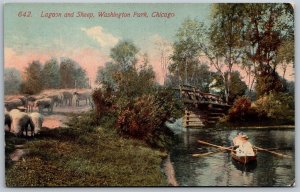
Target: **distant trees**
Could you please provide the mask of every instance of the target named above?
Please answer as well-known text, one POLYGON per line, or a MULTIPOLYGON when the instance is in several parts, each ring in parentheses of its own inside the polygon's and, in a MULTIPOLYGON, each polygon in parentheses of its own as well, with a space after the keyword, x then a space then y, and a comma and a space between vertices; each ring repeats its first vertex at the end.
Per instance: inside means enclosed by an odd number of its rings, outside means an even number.
POLYGON ((29 65, 25 70, 25 80, 22 82, 21 87, 21 92, 27 94, 34 94, 40 92, 43 88, 43 84, 44 80, 42 74, 42 64, 38 61, 32 61, 29 65))
POLYGON ((85 70, 81 68, 79 64, 73 60, 69 58, 62 58, 62 60, 60 64, 60 71, 59 69, 60 75, 60 84, 61 88, 81 88, 88 87, 88 78, 87 78, 85 70))
POLYGON ((60 69, 59 64, 57 60, 58 59, 53 58, 47 61, 46 61, 42 71, 43 80, 43 84, 45 89, 59 88, 60 86, 60 69))
POLYGON ((32 61, 24 71, 23 80, 21 77, 20 73, 17 69, 11 68, 5 68, 4 72, 5 90, 5 94, 14 94, 19 93, 30 94, 34 94, 38 93, 44 89, 70 88, 85 88, 89 87, 88 79, 86 75, 86 71, 77 63, 71 59, 67 58, 62 59, 60 64, 55 58, 53 58, 47 61, 46 61, 44 65, 38 61, 32 61))
POLYGON ((4 71, 4 94, 15 94, 19 92, 22 79, 20 73, 17 69, 13 68, 5 68, 4 71))

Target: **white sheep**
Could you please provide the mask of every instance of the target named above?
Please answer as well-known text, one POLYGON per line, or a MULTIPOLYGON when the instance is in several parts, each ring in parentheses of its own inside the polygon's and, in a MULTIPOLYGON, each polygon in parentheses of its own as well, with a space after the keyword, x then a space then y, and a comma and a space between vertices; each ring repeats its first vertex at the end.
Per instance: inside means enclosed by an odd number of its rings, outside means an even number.
POLYGON ((12 119, 12 121, 11 132, 18 136, 24 135, 23 134, 24 130, 26 132, 26 136, 28 136, 28 127, 32 128, 31 129, 31 136, 33 136, 34 130, 34 125, 32 122, 30 117, 27 113, 19 111, 20 110, 15 109, 11 111, 9 113, 12 119))
POLYGON ((37 112, 32 112, 34 113, 30 113, 30 115, 29 115, 33 124, 34 124, 34 135, 35 135, 39 134, 40 130, 41 130, 43 121, 44 119, 43 120, 43 115, 41 115, 41 114, 37 112))

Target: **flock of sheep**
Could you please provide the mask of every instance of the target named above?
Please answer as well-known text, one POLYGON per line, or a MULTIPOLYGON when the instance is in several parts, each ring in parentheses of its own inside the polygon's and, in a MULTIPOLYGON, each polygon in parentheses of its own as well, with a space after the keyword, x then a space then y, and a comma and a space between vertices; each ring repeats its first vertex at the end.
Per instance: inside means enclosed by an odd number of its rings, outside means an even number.
POLYGON ((64 90, 57 93, 44 94, 40 95, 31 95, 21 96, 18 98, 8 100, 4 102, 5 108, 5 124, 8 128, 8 131, 13 133, 17 136, 25 135, 29 137, 29 131, 31 136, 37 135, 40 132, 44 118, 43 117, 44 109, 48 109, 48 113, 52 113, 54 107, 63 106, 71 106, 73 102, 73 99, 75 99, 75 105, 76 107, 80 105, 80 101, 85 101, 85 105, 90 105, 93 109, 93 104, 90 91, 82 92, 80 93, 76 91, 73 92, 64 90))

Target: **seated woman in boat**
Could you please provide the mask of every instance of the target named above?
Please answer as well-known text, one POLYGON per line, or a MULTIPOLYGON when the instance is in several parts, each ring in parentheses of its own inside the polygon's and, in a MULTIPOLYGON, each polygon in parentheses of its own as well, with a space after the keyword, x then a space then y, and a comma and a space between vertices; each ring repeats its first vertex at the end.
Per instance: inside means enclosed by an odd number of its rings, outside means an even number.
POLYGON ((247 140, 249 139, 246 135, 242 135, 240 139, 239 140, 238 139, 236 143, 238 147, 237 149, 236 147, 236 155, 239 156, 255 156, 255 155, 252 144, 247 140))
POLYGON ((233 140, 233 146, 237 146, 238 148, 238 146, 241 141, 243 134, 242 132, 239 132, 235 138, 233 140))

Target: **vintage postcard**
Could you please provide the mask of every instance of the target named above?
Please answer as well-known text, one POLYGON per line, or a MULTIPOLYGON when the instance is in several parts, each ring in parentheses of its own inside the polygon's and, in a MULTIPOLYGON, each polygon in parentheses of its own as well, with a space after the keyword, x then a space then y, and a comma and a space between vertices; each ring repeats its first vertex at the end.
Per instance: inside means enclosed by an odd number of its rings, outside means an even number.
POLYGON ((127 3, 123 4, 95 3, 5 3, 4 11, 4 91, 5 173, 6 187, 91 187, 162 186, 237 187, 278 187, 295 185, 295 118, 294 5, 286 3, 187 3, 147 4, 127 3))

